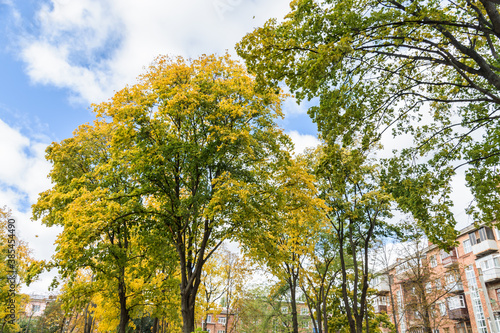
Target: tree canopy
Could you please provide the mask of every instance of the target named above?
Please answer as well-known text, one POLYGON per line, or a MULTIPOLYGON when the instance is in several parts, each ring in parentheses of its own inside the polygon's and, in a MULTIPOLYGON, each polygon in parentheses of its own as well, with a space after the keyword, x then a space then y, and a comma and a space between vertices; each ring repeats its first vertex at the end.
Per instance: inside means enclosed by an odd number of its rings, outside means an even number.
POLYGON ((453 233, 454 220, 449 210, 450 180, 460 166, 467 165, 466 180, 475 197, 475 217, 487 221, 498 220, 499 176, 496 170, 500 153, 498 146, 499 139, 500 73, 498 52, 500 32, 500 15, 495 1, 487 0, 470 1, 336 0, 297 0, 291 2, 291 11, 281 23, 271 20, 244 38, 237 46, 238 52, 261 83, 274 84, 284 81, 298 99, 319 97, 319 105, 309 109, 309 114, 317 124, 323 139, 350 145, 356 139, 367 145, 379 140, 385 132, 392 131, 394 135, 411 134, 414 143, 407 149, 402 149, 398 159, 392 160, 387 177, 388 185, 403 210, 412 212, 432 240, 438 243, 445 239, 428 225, 440 223, 446 237, 453 233), (408 195, 412 190, 426 188, 408 199, 408 195))
POLYGON ((276 191, 271 176, 289 165, 291 142, 274 123, 281 114, 281 94, 259 90, 243 67, 226 56, 205 56, 189 61, 179 58, 158 57, 135 86, 129 86, 116 93, 110 101, 93 106, 98 118, 93 125, 82 125, 73 137, 48 147, 48 158, 55 164, 51 174, 55 186, 41 195, 34 211, 48 225, 58 224, 65 227, 58 240, 57 264, 66 274, 78 268, 91 268, 95 274, 95 281, 114 281, 121 309, 120 331, 124 333, 136 301, 150 302, 154 296, 138 297, 146 288, 136 281, 138 277, 145 284, 169 279, 165 274, 172 262, 177 267, 180 281, 180 294, 184 333, 191 333, 194 329, 195 299, 200 285, 203 266, 226 239, 244 239, 248 229, 255 228, 253 216, 260 212, 266 198, 276 191))

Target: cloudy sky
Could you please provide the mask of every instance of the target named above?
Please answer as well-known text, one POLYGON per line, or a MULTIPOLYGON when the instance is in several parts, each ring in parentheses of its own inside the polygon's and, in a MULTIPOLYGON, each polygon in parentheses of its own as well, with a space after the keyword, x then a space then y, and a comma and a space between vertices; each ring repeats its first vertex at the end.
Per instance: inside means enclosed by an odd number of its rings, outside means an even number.
MULTIPOLYGON (((38 194, 51 186, 47 176, 51 166, 44 158, 46 145, 70 137, 77 126, 94 119, 89 105, 106 100, 127 84, 133 84, 136 78, 159 54, 180 55, 193 58, 204 54, 228 52, 235 55, 234 46, 243 36, 272 17, 280 19, 289 11, 289 0, 192 0, 186 1, 152 0, 0 0, 0 131, 0 206, 7 205, 20 220, 19 225, 20 236, 29 243, 37 259, 49 259, 53 252, 57 230, 45 228, 39 223, 30 221, 30 206, 36 201, 38 194)), ((317 144, 316 128, 307 115, 305 106, 298 106, 292 101, 286 101, 285 106, 286 117, 280 124, 295 142, 297 151, 317 144)), ((45 279, 25 291, 43 291, 48 283, 45 279)), ((457 181, 457 197, 464 202, 465 186, 457 181)), ((462 208, 456 210, 461 227, 468 223, 462 208)), ((397 146, 392 140, 388 145, 388 151, 397 146)))
MULTIPOLYGON (((94 120, 89 105, 106 100, 127 84, 133 84, 136 78, 159 54, 180 55, 193 58, 205 54, 228 52, 235 55, 234 46, 243 36, 272 17, 281 18, 289 11, 289 0, 192 0, 186 1, 154 0, 0 0, 0 130, 0 206, 7 205, 19 219, 19 230, 21 238, 28 241, 37 259, 49 259, 53 252, 57 230, 45 228, 39 223, 30 221, 30 206, 36 201, 38 194, 52 186, 47 176, 51 166, 44 158, 46 146, 54 141, 60 141, 71 136, 74 129, 79 125, 94 120)), ((306 114, 305 108, 290 101, 285 104, 286 117, 280 124, 295 142, 297 151, 317 144, 316 129, 306 114)), ((44 281, 26 290, 39 292, 44 290, 48 282, 44 281)))

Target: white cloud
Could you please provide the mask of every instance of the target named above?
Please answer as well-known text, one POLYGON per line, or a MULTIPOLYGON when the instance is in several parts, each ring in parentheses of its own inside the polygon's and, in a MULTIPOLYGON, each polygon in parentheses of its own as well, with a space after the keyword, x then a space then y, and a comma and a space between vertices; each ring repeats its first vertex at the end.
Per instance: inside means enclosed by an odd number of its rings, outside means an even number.
POLYGON ((136 77, 160 54, 181 55, 187 57, 196 57, 204 53, 223 53, 227 50, 232 53, 235 43, 239 41, 244 34, 261 25, 270 17, 283 17, 288 11, 288 0, 273 1, 211 0, 174 1, 150 0, 145 1, 125 0, 85 0, 79 1, 54 0, 49 4, 43 5, 37 13, 38 32, 27 35, 22 44, 22 58, 27 65, 27 73, 34 82, 68 88, 84 103, 99 102, 108 98, 117 90, 128 84, 133 84, 136 77))
POLYGON ((40 222, 34 222, 30 221, 31 216, 30 205, 36 202, 39 193, 48 189, 51 185, 47 177, 51 167, 50 163, 44 157, 47 144, 27 137, 1 120, 0 121, 0 156, 2 156, 2 163, 0 163, 0 206, 6 206, 12 210, 13 214, 19 218, 18 230, 20 238, 28 242, 37 259, 49 259, 53 253, 55 248, 53 244, 58 230, 42 226, 40 222))
POLYGON ((295 153, 302 153, 307 148, 313 148, 320 144, 320 140, 315 136, 306 134, 300 134, 299 132, 295 131, 291 131, 286 133, 292 140, 295 146, 295 153))

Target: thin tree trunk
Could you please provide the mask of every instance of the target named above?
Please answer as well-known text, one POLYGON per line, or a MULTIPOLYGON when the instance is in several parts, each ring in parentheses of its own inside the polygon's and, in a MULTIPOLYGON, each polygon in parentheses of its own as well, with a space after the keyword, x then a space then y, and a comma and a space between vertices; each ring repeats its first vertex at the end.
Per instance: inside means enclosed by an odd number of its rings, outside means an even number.
POLYGON ((118 286, 119 299, 120 303, 120 314, 119 333, 126 333, 126 332, 130 318, 129 313, 126 302, 127 301, 126 292, 126 288, 124 280, 124 271, 122 267, 122 270, 120 280, 118 286))
POLYGON ((152 330, 152 333, 157 333, 158 331, 158 320, 159 322, 158 318, 154 318, 152 330))
POLYGON ((389 292, 391 305, 393 320, 395 328, 395 333, 399 333, 399 328, 396 312, 396 306, 394 301, 394 297, 392 289, 392 285, 393 281, 392 276, 389 274, 387 274, 387 276, 389 287, 389 292))
MULTIPOLYGON (((294 273, 292 273, 292 275, 290 278, 290 285, 291 299, 292 317, 293 333, 298 333, 298 319, 297 312, 296 297, 296 293, 297 279, 294 273)), ((293 267, 292 266, 292 270, 293 272, 293 267)))

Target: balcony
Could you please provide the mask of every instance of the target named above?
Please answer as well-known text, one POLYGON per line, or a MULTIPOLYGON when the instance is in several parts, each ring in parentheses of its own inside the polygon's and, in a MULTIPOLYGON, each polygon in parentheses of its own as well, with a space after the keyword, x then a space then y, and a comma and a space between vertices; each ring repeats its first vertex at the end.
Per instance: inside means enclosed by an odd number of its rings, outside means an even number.
POLYGON ((375 308, 375 312, 378 313, 384 312, 387 313, 387 305, 376 305, 375 308))
POLYGON ((494 267, 486 270, 482 270, 483 275, 483 279, 485 283, 495 282, 496 281, 500 280, 500 267, 494 267))
POLYGON ((469 319, 469 316, 467 308, 456 308, 458 309, 449 310, 449 318, 452 320, 460 320, 460 321, 469 319))
POLYGON ((486 239, 472 246, 472 250, 476 257, 481 257, 490 253, 494 252, 498 252, 499 249, 496 241, 491 239, 486 239))
POLYGON ((377 290, 377 294, 385 294, 389 293, 390 289, 388 281, 386 276, 380 276, 374 284, 373 288, 377 290))
POLYGON ((451 293, 462 293, 464 292, 464 288, 462 282, 454 282, 452 283, 451 283, 446 286, 446 290, 451 293))
POLYGON ((457 257, 456 250, 454 249, 449 253, 442 252, 441 257, 442 264, 444 267, 448 267, 452 265, 457 263, 457 257))
POLYGON ((497 301, 493 299, 490 299, 493 312, 497 314, 499 314, 500 312, 500 302, 497 301))

